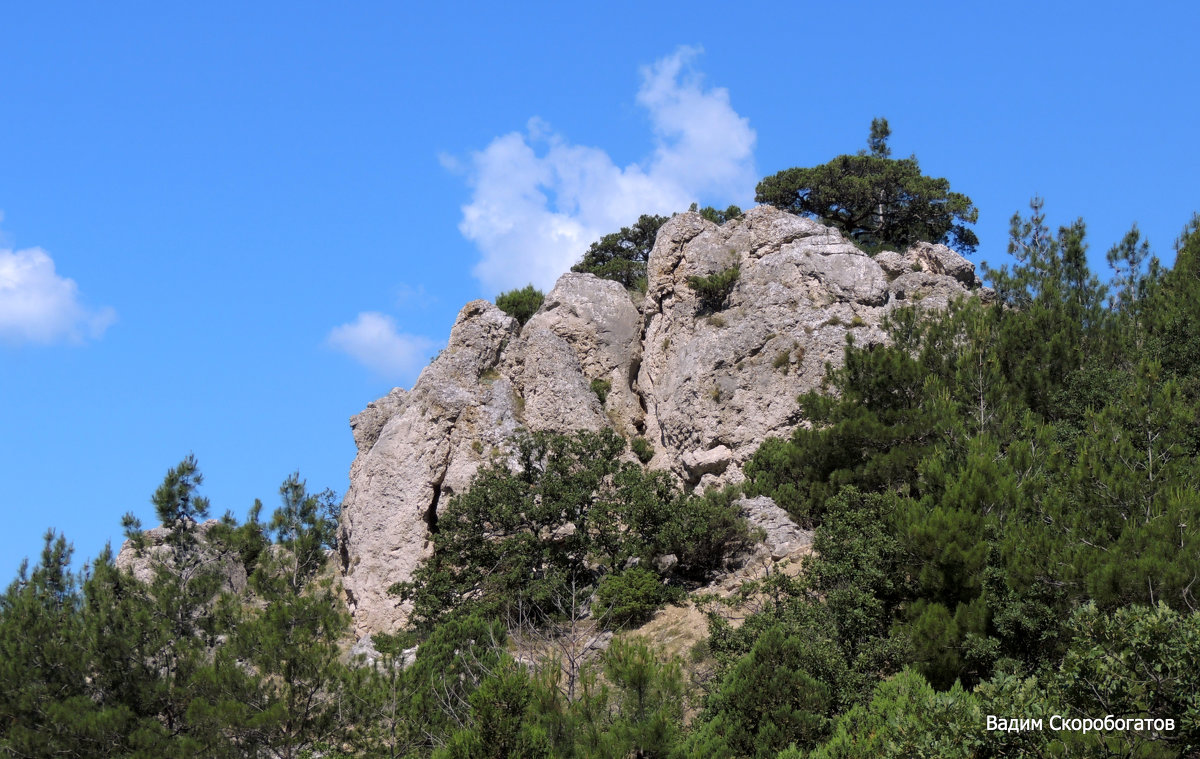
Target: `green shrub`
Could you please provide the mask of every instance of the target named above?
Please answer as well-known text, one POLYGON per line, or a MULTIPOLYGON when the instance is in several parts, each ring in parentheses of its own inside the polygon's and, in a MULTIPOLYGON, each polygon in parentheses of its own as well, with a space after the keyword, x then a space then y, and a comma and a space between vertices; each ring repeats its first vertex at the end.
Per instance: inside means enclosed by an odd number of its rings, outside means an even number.
POLYGON ((495 305, 507 314, 513 317, 523 326, 537 312, 544 300, 544 294, 530 283, 526 287, 505 292, 497 296, 495 300, 495 305))
POLYGON ((728 268, 708 276, 691 276, 687 277, 687 283, 697 294, 700 300, 702 308, 708 311, 718 311, 723 308, 726 300, 736 284, 740 276, 740 267, 735 264, 728 268))
POLYGON ((673 510, 670 521, 664 527, 664 553, 673 553, 679 561, 675 572, 698 578, 719 567, 725 556, 731 555, 748 546, 751 541, 749 526, 733 502, 741 493, 735 487, 722 490, 710 490, 702 496, 693 496, 681 499, 673 510))
POLYGON ((453 557, 420 564, 410 582, 397 584, 395 593, 414 604, 412 618, 423 629, 469 609, 489 617, 518 612, 537 624, 558 618, 570 604, 592 596, 605 575, 619 574, 633 558, 646 568, 655 557, 674 553, 678 561, 671 574, 691 579, 703 579, 708 568, 720 565, 722 547, 737 547, 748 529, 730 505, 682 495, 671 475, 620 458, 628 443, 609 429, 598 433, 580 432, 569 435, 529 433, 514 437, 516 467, 503 456, 480 468, 468 490, 456 496, 437 514, 437 530, 432 535, 435 557, 453 557))
POLYGON ((788 370, 790 359, 790 352, 785 350, 778 353, 772 363, 774 369, 781 370, 786 374, 788 370))
POLYGON ((653 446, 643 436, 637 436, 630 441, 630 448, 640 461, 644 464, 648 463, 653 457, 655 453, 653 446))
POLYGON ((736 205, 731 205, 722 211, 711 206, 707 206, 703 208, 698 208, 698 204, 693 203, 689 209, 690 212, 697 212, 705 219, 718 225, 722 225, 731 220, 743 217, 743 212, 741 208, 736 205))
POLYGON ((611 627, 635 626, 647 622, 659 608, 672 599, 679 591, 663 585, 656 573, 636 565, 616 575, 608 575, 601 580, 596 590, 596 606, 592 613, 598 616, 606 613, 611 627))
POLYGON ((599 378, 591 380, 590 388, 599 400, 602 407, 606 402, 607 397, 612 388, 612 384, 610 380, 599 378))

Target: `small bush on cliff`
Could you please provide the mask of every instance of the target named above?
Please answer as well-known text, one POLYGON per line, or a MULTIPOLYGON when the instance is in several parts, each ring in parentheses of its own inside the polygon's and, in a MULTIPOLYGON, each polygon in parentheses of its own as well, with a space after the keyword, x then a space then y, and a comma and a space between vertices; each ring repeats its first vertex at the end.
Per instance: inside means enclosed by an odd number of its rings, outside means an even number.
POLYGON ((647 464, 654 457, 655 452, 653 447, 646 438, 640 436, 633 438, 630 442, 630 446, 632 451, 643 464, 647 464))
POLYGON ((720 310, 724 308, 725 302, 740 277, 740 267, 735 264, 725 269, 709 276, 691 276, 687 277, 687 283, 698 295, 703 310, 711 312, 720 310))
POLYGON ((544 293, 530 285, 523 288, 509 291, 502 293, 496 297, 495 305, 503 311, 514 318, 523 326, 537 312, 544 300, 544 293))
POLYGON ((607 575, 599 582, 596 594, 596 603, 607 622, 617 627, 642 624, 648 621, 662 604, 678 599, 683 593, 682 589, 664 585, 656 573, 637 565, 618 574, 607 575))
POLYGON ((724 210, 719 210, 712 206, 707 206, 703 208, 698 208, 698 204, 693 203, 689 209, 690 212, 697 212, 705 219, 715 224, 722 225, 729 221, 742 217, 743 213, 742 209, 736 205, 730 205, 724 210))
POLYGON ((606 399, 612 388, 612 384, 610 380, 599 378, 591 380, 590 388, 599 400, 602 406, 606 403, 606 399))

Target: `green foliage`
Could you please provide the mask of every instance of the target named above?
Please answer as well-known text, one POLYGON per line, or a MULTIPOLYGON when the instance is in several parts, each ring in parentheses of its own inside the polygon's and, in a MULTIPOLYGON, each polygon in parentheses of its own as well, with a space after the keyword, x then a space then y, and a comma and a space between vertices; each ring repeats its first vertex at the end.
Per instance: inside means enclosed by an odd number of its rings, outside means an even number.
POLYGON ((607 622, 615 627, 636 626, 647 622, 657 610, 667 603, 681 601, 682 589, 666 586, 656 573, 636 565, 619 573, 604 576, 597 585, 595 602, 607 622))
POLYGON ((870 130, 868 140, 868 147, 870 155, 877 158, 890 158, 891 154, 891 149, 886 143, 891 134, 890 126, 885 118, 874 118, 870 126, 870 130))
POLYGON ((658 231, 669 217, 643 214, 631 227, 624 227, 618 232, 606 235, 591 244, 580 262, 572 266, 572 271, 591 273, 599 277, 619 282, 630 290, 644 291, 646 286, 646 263, 653 248, 658 231))
POLYGON ((654 448, 645 437, 637 436, 630 441, 630 447, 632 451, 642 464, 648 464, 655 454, 654 448))
POLYGON ((501 310, 518 321, 523 326, 536 313, 544 301, 544 293, 530 284, 523 288, 516 289, 499 294, 495 300, 495 305, 501 310))
POLYGON ((76 576, 69 570, 72 550, 63 537, 47 531, 40 561, 30 573, 26 562, 22 564, 17 578, 0 598, 0 719, 0 753, 13 756, 81 755, 81 749, 93 744, 93 739, 108 731, 104 723, 112 719, 119 731, 128 721, 120 714, 105 714, 105 710, 92 702, 86 684, 87 659, 82 649, 85 633, 79 613, 81 600, 76 576), (90 723, 95 730, 79 730, 90 723), (50 729, 52 719, 56 721, 55 729, 50 729))
POLYGON ((433 753, 433 759, 536 759, 550 756, 546 737, 532 728, 526 714, 533 699, 533 684, 524 670, 508 663, 481 683, 469 698, 470 720, 468 725, 454 734, 447 744, 433 753))
POLYGON ((702 310, 713 312, 721 310, 725 305, 726 300, 733 290, 740 276, 740 267, 735 264, 711 275, 703 276, 694 275, 687 278, 687 284, 696 292, 700 302, 702 310))
POLYGON ((856 706, 838 718, 827 741, 807 756, 811 759, 859 759, 925 757, 938 757, 942 759, 967 759, 980 756, 984 741, 981 726, 985 724, 985 715, 976 698, 957 684, 946 692, 938 693, 915 671, 905 670, 880 683, 869 703, 856 706))
POLYGON ((702 208, 698 208, 698 204, 693 203, 689 209, 690 212, 697 212, 705 219, 717 225, 722 225, 729 221, 742 217, 743 213, 742 209, 736 205, 730 205, 724 210, 719 210, 711 206, 706 206, 702 208))
POLYGON ((262 556, 250 578, 250 585, 260 602, 256 608, 242 609, 229 651, 254 668, 257 675, 254 688, 242 696, 248 731, 282 757, 295 757, 338 734, 339 713, 327 696, 335 687, 341 675, 338 642, 349 625, 349 617, 340 606, 329 575, 321 576, 327 562, 328 550, 336 545, 338 503, 332 491, 311 495, 297 473, 291 476, 280 486, 281 504, 266 527, 275 542, 262 556))
POLYGON ((811 748, 826 734, 834 696, 825 681, 835 676, 828 671, 831 665, 837 666, 838 659, 827 641, 788 633, 786 629, 776 626, 763 632, 747 655, 737 661, 708 702, 707 711, 717 733, 722 736, 732 755, 751 757, 771 757, 792 744, 811 748))
POLYGON ((976 235, 966 225, 976 222, 978 213, 969 197, 951 190, 947 179, 922 176, 916 157, 892 160, 886 141, 890 133, 885 119, 873 121, 869 142, 871 154, 842 155, 825 164, 811 168, 791 168, 763 179, 756 188, 756 200, 812 217, 835 226, 868 250, 880 250, 890 247, 903 249, 916 242, 925 241, 945 243, 964 253, 973 251, 978 243, 976 235))
POLYGON ((611 721, 603 741, 606 755, 614 758, 632 756, 653 757, 666 757, 674 745, 681 729, 683 712, 682 679, 678 663, 662 656, 643 640, 616 640, 606 653, 603 661, 604 673, 613 690, 611 702, 615 708, 609 717, 611 721))
POLYGON ((549 741, 551 756, 565 758, 626 759, 630 757, 650 757, 666 759, 676 747, 681 734, 685 697, 682 674, 678 661, 653 648, 645 640, 617 638, 597 661, 586 664, 580 672, 578 690, 570 697, 562 687, 562 671, 554 663, 539 672, 529 719, 535 723, 535 730, 549 741))
POLYGON ((601 406, 605 405, 608 394, 611 392, 612 384, 610 380, 599 378, 591 380, 590 388, 600 401, 601 406))
POLYGON ((677 575, 699 581, 720 567, 725 558, 746 548, 750 542, 749 528, 733 502, 741 494, 736 488, 720 490, 709 489, 701 496, 684 497, 671 504, 669 513, 665 519, 656 520, 658 528, 654 543, 657 554, 674 554, 680 562, 671 570, 677 575))
MULTIPOLYGON (((1071 642, 1073 610, 1090 600, 1104 613, 1136 604, 1166 603, 1174 611, 1193 608, 1192 581, 1200 572, 1200 538, 1192 527, 1200 516, 1200 499, 1187 484, 1200 476, 1194 420, 1200 411, 1195 360, 1193 326, 1200 317, 1194 262, 1197 224, 1184 233, 1175 270, 1163 272, 1134 231, 1113 250, 1118 295, 1105 310, 1106 289, 1087 269, 1084 224, 1078 221, 1051 234, 1036 198, 1029 219, 1013 218, 1011 248, 1016 264, 990 273, 999 302, 963 301, 942 312, 893 311, 885 322, 891 346, 847 347, 845 365, 827 375, 832 395, 811 393, 799 399, 812 428, 799 428, 788 441, 767 440, 747 465, 747 492, 769 494, 801 521, 817 527, 817 554, 798 593, 814 591, 837 621, 841 644, 853 671, 882 670, 909 663, 939 689, 985 682, 999 670, 1032 672, 1062 660, 1071 642), (875 503, 865 524, 844 508, 846 495, 862 504, 875 503), (843 572, 853 582, 833 582, 843 572)), ((718 626, 717 650, 736 656, 768 622, 799 615, 795 600, 731 636, 718 626)))
POLYGON ((1194 756, 1200 749, 1200 675, 1194 663, 1200 659, 1200 613, 1180 613, 1161 603, 1155 607, 1129 606, 1105 615, 1094 603, 1082 607, 1072 616, 1070 627, 1074 632, 1069 649, 1052 681, 1059 700, 1073 714, 1086 715, 1103 713, 1136 718, 1174 718, 1176 731, 1159 735, 1150 730, 1135 730, 1111 736, 1110 749, 1119 755, 1144 755, 1145 743, 1165 744, 1182 756, 1194 756))
POLYGON ((193 456, 169 471, 153 500, 164 529, 145 534, 131 517, 124 520, 136 561, 151 575, 148 584, 117 568, 107 547, 82 576, 69 572, 70 549, 62 538, 48 537, 41 564, 29 575, 24 572, 0 601, 0 715, 0 752, 6 755, 239 757, 259 755, 269 747, 273 755, 296 757, 328 737, 343 736, 343 727, 334 716, 334 695, 341 677, 338 642, 347 619, 326 578, 319 580, 328 549, 335 545, 336 503, 331 493, 310 498, 295 475, 284 484, 285 502, 267 529, 257 521, 258 503, 243 526, 227 515, 221 521, 201 523, 209 504, 197 492, 203 477, 193 456), (250 569, 253 604, 225 592, 225 574, 250 569), (268 548, 265 533, 268 529, 280 542, 268 548))
POLYGON ((717 566, 724 555, 745 543, 747 528, 731 503, 683 496, 669 475, 618 461, 626 442, 609 429, 598 433, 581 432, 570 435, 526 434, 516 439, 516 468, 501 460, 480 471, 468 491, 454 498, 439 517, 433 556, 416 570, 413 581, 395 589, 414 603, 414 619, 426 627, 449 614, 472 608, 497 617, 551 619, 584 604, 603 576, 619 572, 632 557, 647 565, 655 556, 674 553, 680 562, 673 570, 681 578, 700 578, 717 566))

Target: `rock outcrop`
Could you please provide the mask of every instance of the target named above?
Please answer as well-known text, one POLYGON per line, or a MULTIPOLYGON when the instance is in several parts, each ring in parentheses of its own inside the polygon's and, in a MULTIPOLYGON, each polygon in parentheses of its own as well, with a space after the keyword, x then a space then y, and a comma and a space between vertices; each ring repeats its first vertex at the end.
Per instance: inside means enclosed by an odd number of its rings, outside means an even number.
POLYGON ((699 488, 742 480, 742 466, 766 437, 786 435, 803 421, 796 397, 820 385, 827 363, 840 364, 848 334, 860 345, 885 341, 880 322, 889 311, 906 303, 943 309, 954 297, 983 294, 972 264, 943 245, 920 244, 906 251, 866 255, 831 227, 769 207, 756 208, 718 228, 695 213, 678 214, 662 227, 649 261, 647 293, 633 297, 618 283, 572 272, 562 276, 539 310, 523 327, 486 301, 472 301, 460 312, 446 348, 423 372, 411 391, 396 389, 350 421, 358 450, 342 515, 341 563, 346 591, 359 635, 395 629, 409 613, 386 589, 408 578, 430 551, 429 531, 436 526, 439 504, 466 488, 477 469, 494 455, 505 455, 508 441, 519 428, 556 431, 610 427, 627 436, 644 435, 656 451, 651 466, 672 471, 686 486, 699 488), (740 276, 719 310, 701 302, 687 278, 714 274, 736 266, 740 276))
POLYGON ((753 498, 743 498, 734 502, 751 527, 762 531, 762 550, 773 560, 777 561, 793 555, 812 544, 813 536, 812 531, 801 529, 791 518, 786 511, 777 505, 774 500, 766 496, 760 496, 753 498))
MULTIPOLYGON (((218 540, 210 539, 209 532, 220 523, 216 519, 194 525, 197 545, 195 565, 190 565, 193 572, 214 572, 221 580, 221 589, 240 595, 246 590, 248 579, 246 570, 236 552, 218 540)), ((167 542, 170 532, 166 527, 160 526, 142 531, 143 546, 139 549, 129 540, 125 541, 115 559, 115 565, 118 569, 130 572, 137 580, 151 585, 155 580, 157 572, 161 569, 176 573, 180 569, 175 565, 173 549, 167 542)))

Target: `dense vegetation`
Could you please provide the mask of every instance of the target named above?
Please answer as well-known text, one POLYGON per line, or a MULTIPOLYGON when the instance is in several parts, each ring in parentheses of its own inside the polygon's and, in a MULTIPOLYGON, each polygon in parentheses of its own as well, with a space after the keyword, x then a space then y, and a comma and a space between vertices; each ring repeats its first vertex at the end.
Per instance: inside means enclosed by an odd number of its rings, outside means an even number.
POLYGON ((572 435, 526 434, 515 439, 516 466, 500 460, 479 473, 466 493, 453 499, 439 516, 433 538, 435 557, 418 568, 413 581, 394 589, 402 598, 413 601, 413 619, 426 628, 450 616, 479 613, 486 617, 546 622, 588 607, 594 594, 613 599, 613 608, 593 608, 591 617, 614 616, 622 622, 645 613, 615 612, 616 606, 644 606, 651 610, 675 594, 662 581, 703 580, 728 554, 746 545, 748 530, 725 494, 712 493, 705 497, 684 496, 668 472, 647 470, 640 464, 619 461, 627 442, 609 429, 598 433, 580 432, 572 435), (669 571, 650 571, 656 557, 674 556, 669 571))
MULTIPOLYGON (((1087 269, 1082 221, 1049 232, 1038 200, 1029 218, 1013 218, 1012 267, 988 272, 998 294, 994 304, 965 300, 943 314, 897 311, 889 321, 890 347, 847 347, 845 366, 828 375, 833 395, 812 393, 800 400, 814 427, 763 445, 748 467, 751 492, 770 494, 799 520, 817 526, 819 558, 771 615, 728 635, 716 620, 717 644, 749 652, 746 629, 779 627, 810 641, 816 629, 834 637, 851 677, 818 677, 831 694, 824 756, 904 755, 918 749, 887 749, 887 740, 917 740, 922 752, 944 756, 1039 755, 1064 748, 1102 756, 1101 741, 1116 755, 1189 756, 1200 748, 1200 708, 1193 662, 1200 653, 1194 587, 1200 572, 1200 496, 1190 484, 1200 480, 1200 383, 1200 218, 1186 227, 1170 271, 1151 258, 1135 230, 1108 253, 1118 275, 1107 289, 1087 269), (979 713, 1035 718, 1043 715, 1172 717, 1176 731, 1133 730, 1086 736, 1045 730, 1000 738, 981 734, 979 713), (967 722, 962 739, 935 745, 949 735, 896 700, 915 699, 967 722), (874 719, 883 734, 867 741, 865 722, 874 719), (904 670, 868 694, 872 680, 904 670), (830 618, 813 628, 812 616, 830 618)), ((817 742, 795 727, 791 734, 802 749, 817 742)))
MULTIPOLYGON (((76 572, 65 537, 49 533, 39 562, 23 567, 0 599, 0 755, 18 757, 537 757, 798 758, 1095 756, 1182 757, 1200 755, 1200 620, 1195 593, 1200 564, 1200 215, 1187 225, 1168 269, 1133 228, 1106 256, 1115 273, 1106 286, 1088 269, 1083 221, 1050 231, 1039 199, 1028 217, 1013 217, 1009 267, 986 271, 996 297, 962 300, 947 310, 897 309, 887 319, 888 345, 846 346, 844 367, 828 370, 826 391, 800 397, 811 426, 763 444, 746 468, 748 493, 769 495, 815 533, 814 554, 797 578, 776 572, 742 589, 753 607, 707 598, 708 639, 682 662, 623 632, 712 577, 752 538, 733 505, 734 491, 687 496, 667 474, 644 468, 654 449, 641 437, 628 444, 612 432, 521 435, 440 511, 432 527, 433 555, 396 594, 413 607, 412 627, 394 636, 376 635, 369 660, 347 661, 349 621, 335 580, 337 500, 289 476, 271 521, 261 522, 258 503, 241 525, 229 515, 210 523, 198 465, 191 456, 170 471, 152 497, 162 528, 147 532, 127 516, 126 533, 149 573, 135 579, 107 550, 76 572), (1052 720, 1121 719, 1123 727, 1059 731, 1052 720), (1043 721, 1041 729, 987 729, 989 716, 1043 721)), ((648 246, 624 229, 603 266, 635 288, 648 246)), ((876 124, 871 151, 886 151, 886 130, 876 124)), ((725 300, 713 281, 712 307, 725 300)))
POLYGON ((268 523, 258 522, 259 504, 240 527, 228 516, 217 523, 201 523, 209 504, 196 492, 203 479, 191 456, 170 472, 153 497, 164 535, 152 544, 133 519, 126 520, 131 544, 139 547, 153 576, 146 583, 117 568, 107 549, 81 572, 71 571, 71 549, 62 536, 47 534, 40 562, 31 570, 24 566, 0 600, 0 754, 23 757, 187 756, 209 757, 269 755, 294 758, 338 731, 345 714, 326 694, 337 689, 339 640, 349 622, 325 566, 337 521, 332 494, 310 495, 297 477, 290 477, 281 488, 282 503, 268 523), (229 577, 248 577, 249 604, 228 590, 229 577))
POLYGON ((887 142, 890 130, 886 119, 874 119, 868 140, 869 152, 862 151, 855 155, 840 155, 827 163, 811 168, 790 168, 763 179, 756 188, 756 200, 812 217, 836 227, 868 251, 875 252, 885 249, 902 250, 913 243, 921 241, 945 243, 965 254, 974 250, 978 243, 976 235, 967 225, 977 221, 978 212, 969 197, 951 190, 947 179, 922 176, 916 156, 893 160, 887 142))

